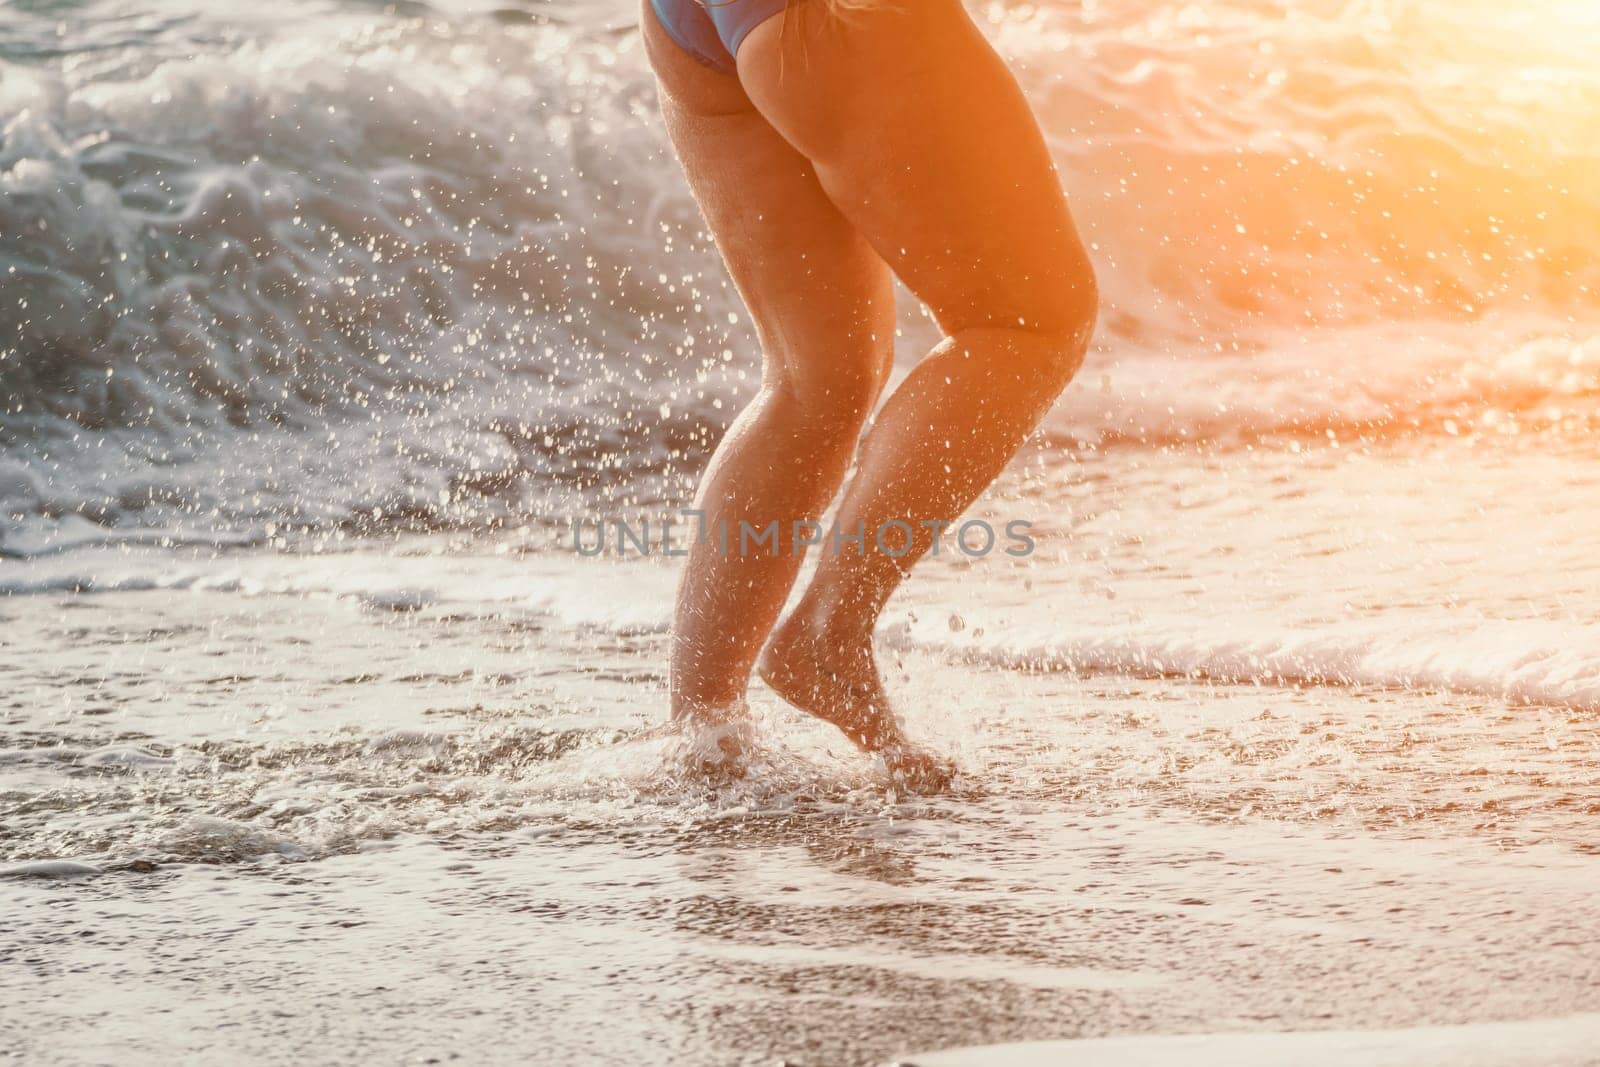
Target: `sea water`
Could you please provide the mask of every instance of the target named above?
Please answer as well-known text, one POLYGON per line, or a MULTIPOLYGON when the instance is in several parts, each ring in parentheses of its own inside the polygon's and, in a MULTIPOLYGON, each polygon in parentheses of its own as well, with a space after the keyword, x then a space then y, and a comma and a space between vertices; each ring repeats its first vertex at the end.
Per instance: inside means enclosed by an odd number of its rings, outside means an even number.
MULTIPOLYGON (((757 746, 747 778, 713 789, 663 775, 664 663, 676 558, 572 551, 572 518, 658 521, 684 507, 710 447, 759 380, 757 342, 667 148, 628 3, 27 3, 0 18, 0 1020, 7 1051, 30 1062, 197 1060, 856 1064, 958 1045, 1111 1036, 1157 1057, 1182 1035, 1224 1031, 1378 1031, 1416 1062, 1458 1033, 1488 1062, 1580 1062, 1600 983, 1600 591, 1600 156, 1600 20, 1582 3, 1307 2, 991 4, 972 7, 1037 108, 1102 282, 1102 327, 1082 374, 973 518, 1031 523, 1032 553, 972 556, 947 543, 890 606, 878 642, 908 728, 961 765, 948 795, 907 797, 874 761, 756 687, 757 746)), ((904 293, 896 357, 902 372, 936 339, 930 321, 904 293)))

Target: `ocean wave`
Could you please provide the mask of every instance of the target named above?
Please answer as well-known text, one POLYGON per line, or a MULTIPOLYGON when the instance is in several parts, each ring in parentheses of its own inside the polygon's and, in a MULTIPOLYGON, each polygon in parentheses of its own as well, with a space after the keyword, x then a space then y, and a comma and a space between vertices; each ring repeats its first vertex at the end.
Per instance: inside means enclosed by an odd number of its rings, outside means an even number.
MULTIPOLYGON (((1004 670, 1182 677, 1237 684, 1451 691, 1512 704, 1600 711, 1600 625, 1591 621, 1483 616, 1478 610, 1413 607, 1363 619, 1299 621, 1295 611, 1281 606, 1270 613, 1237 610, 1224 625, 1197 613, 1163 615, 1151 604, 1133 622, 1083 610, 1079 622, 1057 619, 1048 607, 1061 590, 1029 593, 1029 609, 1051 614, 1049 622, 1030 621, 1027 610, 1012 617, 1000 606, 955 625, 948 613, 913 609, 909 621, 887 625, 881 635, 887 648, 916 649, 1004 670)), ((162 550, 92 549, 0 568, 0 596, 175 590, 242 596, 337 597, 376 611, 429 610, 454 616, 548 619, 564 633, 659 634, 668 631, 675 571, 660 560, 617 562, 583 559, 559 552, 507 552, 496 558, 449 553, 442 550, 391 554, 356 551, 310 555, 249 553, 183 561, 162 550)), ((920 596, 953 603, 949 575, 928 568, 919 573, 920 596)))
POLYGON ((1548 2, 1521 8, 1415 0, 1369 3, 1327 0, 1289 5, 1248 1, 1197 5, 1155 4, 1028 5, 995 27, 1002 48, 1016 59, 1044 122, 1102 276, 1108 334, 1185 346, 1230 341, 1254 327, 1330 328, 1388 320, 1472 321, 1495 309, 1593 315, 1600 287, 1600 159, 1592 132, 1600 79, 1584 56, 1600 45, 1600 22, 1577 5, 1548 2))
POLYGON ((1190 678, 1231 684, 1332 686, 1408 690, 1438 690, 1478 695, 1515 705, 1540 705, 1589 712, 1600 710, 1600 624, 1518 619, 1425 618, 1414 611, 1390 619, 1296 627, 1238 619, 1216 627, 1190 616, 1081 627, 1060 623, 1047 626, 976 628, 956 635, 943 619, 907 624, 889 635, 892 646, 933 650, 968 661, 1012 670, 1059 671, 1190 678))
POLYGON ((1385 323, 1296 337, 1285 335, 1269 347, 1179 354, 1128 350, 1093 354, 1044 425, 1048 435, 1060 444, 1220 445, 1305 437, 1368 442, 1408 435, 1479 435, 1487 437, 1551 434, 1581 436, 1600 430, 1600 332, 1554 330, 1533 320, 1508 317, 1499 321, 1435 327, 1419 334, 1414 325, 1385 323))
MULTIPOLYGON (((666 146, 629 6, 553 4, 537 17, 495 7, 309 5, 302 20, 174 8, 171 17, 48 25, 26 16, 0 48, 0 395, 0 550, 168 533, 180 540, 260 536, 272 525, 365 531, 459 528, 510 521, 575 490, 618 500, 680 499, 758 375, 758 345, 666 146)), ((1600 197, 1593 139, 1572 135, 1597 109, 1600 85, 1578 49, 1589 23, 1506 46, 1504 32, 1530 33, 1520 15, 1434 4, 1331 4, 1034 5, 986 8, 982 17, 1040 110, 1106 292, 1100 345, 1050 426, 1060 439, 1162 443, 1280 434, 1451 432, 1487 423, 1594 425, 1600 197)), ((933 338, 909 301, 902 318, 902 365, 933 338)))
POLYGON ((19 523, 71 511, 106 526, 170 522, 162 497, 198 518, 251 523, 252 497, 280 521, 416 514, 432 525, 439 493, 490 492, 507 469, 580 485, 661 473, 685 453, 700 454, 719 431, 749 365, 732 366, 732 348, 751 349, 737 306, 648 113, 651 86, 641 62, 606 36, 549 23, 508 26, 488 19, 440 23, 366 13, 317 32, 278 27, 233 48, 138 56, 91 72, 8 62, 0 78, 9 116, 0 132, 0 271, 7 299, 0 315, 0 445, 7 463, 0 508, 19 523), (222 476, 250 486, 208 492, 222 476), (354 450, 340 464, 329 446, 354 450))

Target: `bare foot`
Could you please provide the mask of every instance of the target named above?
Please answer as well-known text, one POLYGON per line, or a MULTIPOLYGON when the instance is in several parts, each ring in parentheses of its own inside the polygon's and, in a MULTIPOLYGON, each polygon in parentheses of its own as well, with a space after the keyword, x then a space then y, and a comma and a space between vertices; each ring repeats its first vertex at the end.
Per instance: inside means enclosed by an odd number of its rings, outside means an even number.
POLYGON ((794 615, 784 620, 773 633, 756 667, 761 677, 782 698, 796 708, 838 727, 852 742, 865 751, 882 755, 892 775, 913 791, 930 792, 944 789, 955 771, 952 763, 910 743, 892 710, 873 656, 870 636, 845 642, 819 632, 805 619, 794 615))
POLYGON ((662 756, 671 775, 699 784, 722 785, 744 777, 754 744, 753 726, 741 707, 724 712, 711 712, 681 717, 644 732, 643 737, 668 739, 662 756))

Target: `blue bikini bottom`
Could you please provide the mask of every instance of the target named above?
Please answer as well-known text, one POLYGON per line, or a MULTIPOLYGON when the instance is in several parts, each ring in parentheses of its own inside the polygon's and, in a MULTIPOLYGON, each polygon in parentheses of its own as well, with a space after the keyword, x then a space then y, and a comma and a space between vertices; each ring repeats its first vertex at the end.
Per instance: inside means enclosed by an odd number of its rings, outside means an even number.
POLYGON ((759 23, 780 12, 787 6, 788 0, 651 0, 653 8, 663 28, 675 42, 700 61, 724 73, 736 74, 735 56, 742 41, 759 23))

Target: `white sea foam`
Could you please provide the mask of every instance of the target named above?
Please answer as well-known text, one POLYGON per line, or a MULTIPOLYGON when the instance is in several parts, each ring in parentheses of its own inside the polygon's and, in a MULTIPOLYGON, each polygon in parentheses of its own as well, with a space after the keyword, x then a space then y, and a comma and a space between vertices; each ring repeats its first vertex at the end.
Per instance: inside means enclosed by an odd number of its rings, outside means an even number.
POLYGON ((1519 704, 1537 704, 1592 710, 1600 709, 1600 625, 1527 620, 1463 620, 1398 614, 1391 619, 1322 625, 1301 629, 1237 618, 1224 623, 1188 616, 1149 617, 1136 623, 1082 625, 1059 620, 1047 626, 982 628, 982 637, 952 633, 944 620, 924 620, 889 635, 893 644, 934 649, 985 664, 1025 670, 1055 670, 1170 675, 1246 684, 1322 684, 1405 689, 1444 689, 1519 704))
MULTIPOLYGON (((1083 597, 1073 581, 1027 594, 1013 577, 1004 584, 1019 607, 982 609, 952 627, 949 608, 898 614, 882 633, 887 647, 918 648, 1007 669, 1170 675, 1252 684, 1304 684, 1450 690, 1518 704, 1542 704, 1580 709, 1600 709, 1600 624, 1568 619, 1486 618, 1414 605, 1365 617, 1307 620, 1281 605, 1264 614, 1245 605, 1231 606, 1228 620, 1119 599, 1098 610, 1095 596, 1083 597), (1050 603, 1069 594, 1077 606, 1065 616, 1050 610, 1050 603)), ((428 609, 490 617, 546 618, 573 635, 588 630, 619 634, 663 633, 669 626, 675 569, 660 561, 595 561, 560 553, 489 557, 422 552, 394 555, 356 551, 311 555, 247 554, 182 562, 161 551, 92 550, 0 565, 0 593, 11 595, 177 590, 258 597, 337 597, 383 611, 428 609)), ((914 585, 918 602, 932 604, 959 591, 938 568, 925 567, 914 585)), ((1317 571, 1307 569, 1302 596, 1315 606, 1317 571)), ((1147 595, 1131 585, 1128 596, 1147 595)))
POLYGON ((66 860, 39 860, 8 865, 0 868, 0 878, 65 878, 92 875, 101 873, 100 868, 90 864, 66 860))

